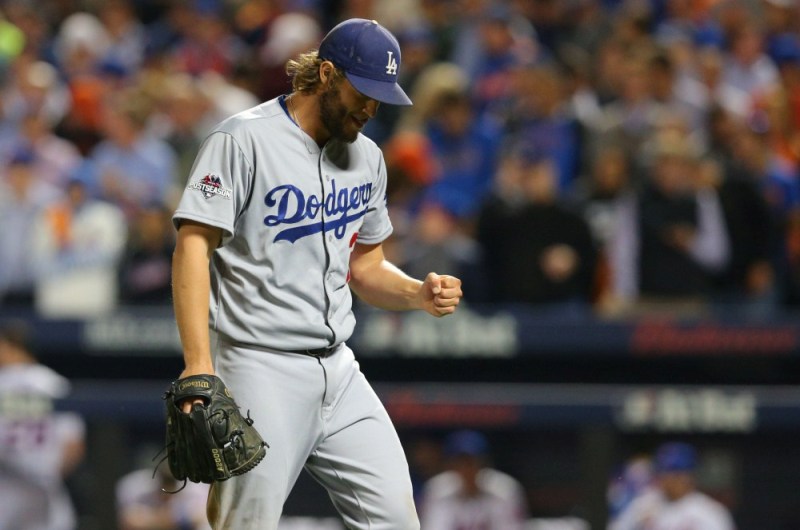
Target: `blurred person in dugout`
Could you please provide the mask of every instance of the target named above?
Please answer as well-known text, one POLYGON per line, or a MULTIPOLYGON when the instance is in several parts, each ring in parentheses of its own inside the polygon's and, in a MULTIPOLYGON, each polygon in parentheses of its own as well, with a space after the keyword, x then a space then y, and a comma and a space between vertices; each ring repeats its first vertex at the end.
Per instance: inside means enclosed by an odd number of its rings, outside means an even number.
POLYGON ((121 477, 117 483, 115 492, 116 498, 119 530, 210 530, 206 517, 206 501, 209 488, 207 484, 188 482, 184 486, 173 478, 166 466, 159 466, 154 477, 152 469, 146 468, 135 470, 121 477))
POLYGON ((421 528, 428 530, 523 530, 527 516, 527 506, 523 486, 513 477, 490 467, 488 440, 480 433, 469 429, 451 433, 445 440, 443 449, 450 469, 434 476, 425 484, 420 509, 421 528))
POLYGON ((0 530, 73 530, 77 529, 76 516, 64 480, 81 463, 85 449, 85 424, 76 413, 54 411, 54 402, 66 396, 70 388, 69 381, 37 361, 29 346, 29 332, 25 323, 13 321, 0 326, 0 448, 0 521, 0 530))
POLYGON ((680 442, 668 442, 658 447, 653 461, 654 469, 654 479, 651 487, 647 488, 634 499, 627 506, 609 525, 608 530, 734 530, 735 526, 731 515, 726 507, 706 494, 697 489, 696 472, 698 461, 696 450, 692 445, 680 442))

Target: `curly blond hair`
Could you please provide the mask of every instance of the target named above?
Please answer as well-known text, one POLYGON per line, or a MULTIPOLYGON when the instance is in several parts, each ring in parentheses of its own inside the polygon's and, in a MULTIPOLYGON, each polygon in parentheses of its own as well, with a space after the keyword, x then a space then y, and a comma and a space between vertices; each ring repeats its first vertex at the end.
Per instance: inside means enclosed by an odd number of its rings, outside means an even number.
MULTIPOLYGON (((313 50, 309 52, 301 54, 295 59, 289 60, 286 65, 286 72, 292 80, 292 86, 294 91, 304 93, 313 93, 321 84, 319 73, 319 67, 325 61, 319 55, 318 50, 313 50)), ((333 77, 332 81, 335 85, 344 77, 344 73, 340 68, 336 67, 333 71, 333 77)))

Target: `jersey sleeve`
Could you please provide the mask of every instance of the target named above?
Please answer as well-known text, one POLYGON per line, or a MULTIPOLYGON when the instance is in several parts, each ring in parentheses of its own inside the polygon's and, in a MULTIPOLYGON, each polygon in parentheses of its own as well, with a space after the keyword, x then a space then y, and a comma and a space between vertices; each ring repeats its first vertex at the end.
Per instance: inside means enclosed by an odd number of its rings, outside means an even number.
POLYGON ((379 243, 386 239, 392 232, 393 228, 388 214, 386 192, 387 186, 387 173, 385 163, 382 154, 379 152, 377 176, 375 180, 366 215, 357 240, 359 243, 370 244, 374 244, 379 243))
POLYGON ((203 143, 196 158, 189 178, 173 218, 174 223, 177 228, 182 220, 190 220, 223 229, 223 245, 234 235, 236 220, 246 203, 251 190, 253 168, 233 136, 229 133, 217 131, 211 134, 203 143))

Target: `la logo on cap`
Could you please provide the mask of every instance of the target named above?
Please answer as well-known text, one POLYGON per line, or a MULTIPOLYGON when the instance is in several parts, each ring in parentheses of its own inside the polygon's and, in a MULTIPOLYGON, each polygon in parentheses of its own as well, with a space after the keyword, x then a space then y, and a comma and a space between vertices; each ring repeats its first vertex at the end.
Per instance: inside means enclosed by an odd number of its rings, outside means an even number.
POLYGON ((388 61, 386 67, 386 73, 392 75, 397 75, 397 63, 393 56, 393 51, 387 51, 388 57, 388 61))

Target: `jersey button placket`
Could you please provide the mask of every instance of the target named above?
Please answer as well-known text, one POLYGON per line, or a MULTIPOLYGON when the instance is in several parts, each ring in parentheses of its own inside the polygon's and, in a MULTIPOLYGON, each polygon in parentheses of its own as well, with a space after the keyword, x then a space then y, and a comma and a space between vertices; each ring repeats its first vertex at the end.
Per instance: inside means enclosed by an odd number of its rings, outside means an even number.
MULTIPOLYGON (((326 324, 336 337, 336 330, 334 329, 333 318, 335 312, 333 301, 333 294, 331 291, 331 282, 330 273, 331 261, 335 252, 333 245, 335 245, 335 238, 333 232, 327 232, 327 243, 326 245, 324 240, 326 257, 325 270, 323 278, 323 288, 327 303, 325 314, 326 318, 326 324)), ((320 160, 319 173, 323 197, 331 191, 331 176, 325 169, 323 162, 327 162, 327 158, 323 153, 320 160)), ((328 222, 324 207, 321 210, 321 217, 324 224, 328 222)))
MULTIPOLYGON (((329 174, 325 174, 325 177, 326 181, 330 182, 331 178, 329 174)), ((332 243, 334 238, 333 239, 333 235, 329 234, 328 237, 328 241, 332 243)))

